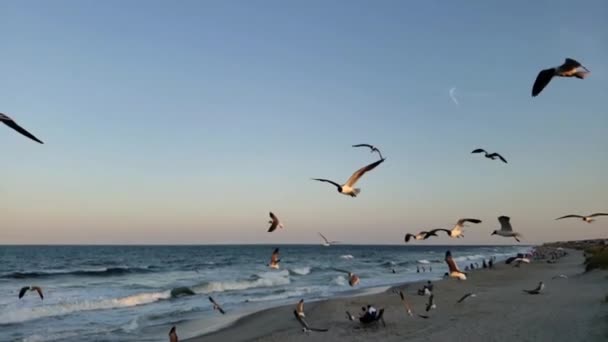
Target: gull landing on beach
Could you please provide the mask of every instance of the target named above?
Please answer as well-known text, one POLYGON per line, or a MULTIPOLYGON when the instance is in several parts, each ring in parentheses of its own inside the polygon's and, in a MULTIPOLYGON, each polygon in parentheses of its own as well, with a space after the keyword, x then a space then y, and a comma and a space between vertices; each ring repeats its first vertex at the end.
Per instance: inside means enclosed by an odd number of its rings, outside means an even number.
POLYGON ((272 212, 270 212, 269 215, 271 219, 268 223, 272 225, 268 228, 268 232, 273 232, 278 227, 282 229, 284 228, 283 224, 280 221, 276 215, 272 212))
POLYGON ((222 314, 224 314, 226 313, 220 305, 210 296, 208 297, 209 301, 213 304, 213 310, 216 310, 222 314))
POLYGON ((500 155, 501 154, 495 152, 490 154, 491 153, 489 153, 483 149, 479 148, 472 151, 471 153, 484 153, 486 158, 493 160, 496 160, 496 158, 500 159, 502 162, 507 163, 506 159, 500 155))
POLYGON ((179 342, 179 340, 178 336, 176 332, 176 328, 177 327, 173 326, 170 331, 169 334, 169 342, 179 342))
POLYGON ((478 224, 482 222, 481 220, 473 218, 465 218, 458 220, 454 227, 450 230, 444 229, 434 229, 428 232, 426 238, 428 238, 428 236, 436 236, 436 232, 442 231, 446 232, 449 237, 454 238, 459 238, 464 237, 463 232, 463 228, 465 224, 465 223, 469 222, 471 223, 478 224))
POLYGON ((608 213, 596 213, 587 216, 575 215, 574 214, 570 215, 563 216, 556 219, 557 220, 559 220, 567 218, 579 218, 583 220, 583 221, 587 223, 591 223, 595 221, 594 217, 603 216, 608 216, 608 213))
POLYGON ((279 248, 275 248, 271 256, 270 263, 267 265, 272 269, 279 269, 280 258, 279 257, 279 248))
POLYGON ((534 83, 532 90, 532 96, 535 97, 540 94, 543 89, 547 86, 554 76, 563 77, 575 77, 580 79, 584 79, 591 72, 575 60, 570 58, 566 58, 564 63, 560 66, 547 69, 540 71, 534 83))
POLYGON ((449 274, 448 272, 449 277, 456 278, 460 280, 465 280, 467 279, 466 274, 465 272, 460 271, 458 267, 453 259, 450 251, 448 250, 445 255, 445 262, 447 263, 449 270, 449 274))
POLYGON ((378 153, 379 157, 382 159, 384 159, 380 150, 376 147, 372 145, 368 144, 355 144, 357 145, 352 145, 352 147, 366 147, 370 148, 370 152, 373 153, 375 152, 378 153))
POLYGON ((494 230, 491 235, 497 235, 505 237, 512 237, 518 242, 520 242, 519 237, 521 237, 521 234, 513 231, 512 227, 510 223, 510 218, 507 216, 501 216, 497 218, 501 226, 500 230, 494 230))
POLYGON ((544 283, 541 281, 535 289, 531 290, 522 290, 525 292, 529 294, 535 295, 540 294, 540 293, 544 288, 544 283))
POLYGON ((38 294, 41 300, 45 299, 41 288, 37 286, 27 286, 21 288, 19 294, 19 299, 21 299, 25 295, 27 291, 36 291, 38 294))
POLYGON ((16 123, 13 119, 6 115, 2 113, 0 113, 0 121, 24 136, 29 138, 41 144, 43 144, 43 142, 23 128, 16 123))
POLYGON ((327 179, 314 178, 313 180, 330 183, 336 187, 339 193, 353 197, 356 197, 360 192, 360 188, 354 188, 354 186, 359 179, 367 172, 372 170, 382 163, 386 159, 381 159, 362 168, 353 173, 352 175, 347 181, 347 182, 342 185, 327 179))

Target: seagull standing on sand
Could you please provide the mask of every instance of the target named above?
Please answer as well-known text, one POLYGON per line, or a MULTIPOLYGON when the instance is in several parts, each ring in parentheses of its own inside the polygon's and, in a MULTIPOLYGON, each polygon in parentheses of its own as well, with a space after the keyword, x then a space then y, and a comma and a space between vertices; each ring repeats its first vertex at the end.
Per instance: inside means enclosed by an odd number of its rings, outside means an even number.
POLYGON ((435 237, 437 232, 442 231, 446 232, 449 237, 454 238, 459 238, 464 237, 463 232, 463 228, 465 223, 468 222, 476 224, 478 224, 482 222, 481 220, 472 218, 464 218, 459 220, 458 220, 454 227, 450 230, 444 229, 434 229, 428 232, 427 234, 428 236, 435 235, 435 237))
POLYGON ((559 220, 567 218, 579 218, 583 220, 583 221, 587 223, 591 223, 595 221, 594 217, 603 216, 608 216, 608 213, 595 213, 587 216, 575 215, 568 215, 557 218, 556 220, 559 220))
POLYGON ((20 299, 25 295, 27 291, 36 291, 38 294, 41 300, 45 299, 41 288, 37 286, 27 286, 21 288, 19 294, 19 299, 20 299))
POLYGON ((360 192, 360 188, 354 188, 354 186, 359 179, 367 172, 372 170, 384 161, 386 159, 381 159, 360 169, 353 173, 351 177, 347 181, 345 184, 341 185, 337 183, 330 180, 325 179, 315 178, 313 180, 330 183, 336 187, 339 193, 353 197, 356 197, 360 192))
POLYGON ((372 145, 368 144, 359 144, 355 145, 352 145, 352 147, 366 147, 370 148, 371 152, 372 153, 376 152, 378 153, 380 158, 383 159, 384 159, 380 150, 376 147, 372 145))
POLYGON ((471 153, 484 153, 486 158, 493 160, 494 160, 497 158, 498 158, 505 163, 507 163, 506 159, 499 154, 495 152, 490 154, 486 151, 483 149, 479 148, 472 151, 471 153))
POLYGON ((517 242, 521 242, 520 241, 518 237, 521 237, 521 234, 513 231, 512 227, 510 223, 510 217, 506 216, 499 216, 498 219, 501 225, 501 226, 500 230, 494 230, 491 235, 497 235, 505 237, 513 237, 517 242))
POLYGON ((468 298, 471 297, 471 298, 476 297, 476 294, 474 293, 468 293, 466 294, 457 301, 457 303, 461 303, 468 298))
POLYGON ((540 293, 544 288, 544 283, 541 281, 535 289, 531 290, 522 290, 525 292, 529 294, 535 295, 540 294, 540 293))
POLYGON ((305 317, 304 308, 304 299, 302 299, 297 303, 296 308, 297 315, 303 318, 305 317))
POLYGON ((268 228, 268 232, 273 232, 278 227, 282 229, 284 228, 283 224, 280 221, 276 215, 271 212, 270 211, 269 215, 271 219, 268 223, 272 225, 268 228))
POLYGON ((177 327, 173 326, 170 331, 169 334, 169 342, 179 342, 179 340, 176 332, 176 328, 177 327))
POLYGON ((302 316, 301 317, 295 309, 294 312, 293 310, 294 315, 302 327, 302 331, 306 333, 311 332, 326 332, 330 329, 322 328, 313 328, 309 326, 302 316))
POLYGON ((324 235, 319 232, 318 233, 320 236, 324 241, 323 246, 324 246, 328 247, 332 245, 330 244, 335 244, 339 242, 340 241, 329 241, 324 235))
POLYGON ((540 94, 541 91, 547 86, 554 76, 565 77, 575 77, 580 79, 584 79, 589 74, 589 70, 587 69, 575 60, 570 58, 566 58, 564 63, 560 66, 547 69, 540 71, 534 83, 532 90, 532 96, 534 97, 540 94))
POLYGON ((10 127, 21 134, 41 144, 43 144, 44 143, 26 130, 17 124, 13 119, 6 115, 2 113, 0 113, 0 121, 4 123, 6 125, 10 127))
POLYGON ((449 274, 448 272, 449 277, 458 278, 456 279, 463 280, 467 280, 466 273, 465 273, 459 270, 459 269, 452 257, 451 252, 448 250, 445 255, 445 262, 447 263, 449 270, 449 274))
POLYGON ((221 306, 210 296, 208 297, 209 301, 213 304, 213 310, 217 310, 218 311, 222 314, 225 314, 225 312, 221 306))
POLYGON ((279 257, 279 248, 275 248, 271 256, 271 258, 270 262, 268 266, 272 269, 279 269, 280 258, 279 257))

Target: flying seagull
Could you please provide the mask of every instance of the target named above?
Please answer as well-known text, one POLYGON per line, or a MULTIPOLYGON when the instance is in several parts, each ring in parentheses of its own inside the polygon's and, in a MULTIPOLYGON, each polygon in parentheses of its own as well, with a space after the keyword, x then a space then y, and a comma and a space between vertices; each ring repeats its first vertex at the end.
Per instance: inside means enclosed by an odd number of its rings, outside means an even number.
POLYGON ((279 257, 279 248, 275 248, 271 256, 271 258, 270 262, 268 266, 272 269, 279 269, 280 258, 279 257))
POLYGON ((459 238, 464 237, 463 232, 463 228, 465 223, 469 222, 471 223, 478 224, 482 222, 481 220, 473 218, 462 218, 464 219, 459 219, 455 225, 451 230, 443 229, 434 229, 428 232, 427 235, 430 236, 434 235, 435 237, 437 232, 442 231, 446 232, 449 237, 454 238, 459 238))
POLYGON ((19 294, 19 299, 20 299, 25 295, 27 291, 36 291, 42 300, 44 299, 44 296, 41 288, 37 286, 27 286, 21 288, 19 294))
POLYGON ((575 215, 568 215, 557 218, 556 220, 558 220, 566 218, 579 218, 583 220, 584 222, 591 223, 595 221, 596 220, 592 218, 594 217, 603 216, 608 216, 608 213, 595 213, 587 216, 575 215))
POLYGON ((314 328, 310 327, 303 317, 300 316, 296 310, 293 311, 294 315, 300 324, 301 324, 303 332, 307 333, 310 332, 326 332, 330 329, 322 328, 314 328))
POLYGON ((169 342, 178 342, 179 340, 176 331, 176 327, 174 326, 173 326, 170 331, 169 334, 169 342))
POLYGON ((540 294, 540 293, 544 288, 544 283, 541 281, 535 289, 531 290, 522 290, 525 292, 529 294, 535 295, 540 294))
POLYGON ((450 251, 448 250, 445 255, 445 262, 447 263, 449 270, 449 274, 448 272, 449 277, 457 278, 457 279, 461 280, 465 280, 467 279, 466 274, 465 272, 460 271, 458 267, 453 259, 450 251))
POLYGON ((518 237, 521 237, 521 234, 513 231, 512 227, 510 223, 510 217, 506 216, 499 216, 498 219, 501 225, 501 226, 500 230, 494 230, 491 235, 497 235, 505 237, 513 237, 517 242, 521 242, 520 241, 518 237))
POLYGON ((303 318, 305 317, 304 308, 304 299, 302 299, 297 303, 296 308, 297 315, 303 318))
POLYGON ((400 294, 401 301, 403 304, 409 316, 412 317, 413 315, 412 311, 407 301, 406 301, 404 293, 401 291, 399 291, 399 296, 400 294))
POLYGON ((324 235, 319 232, 318 233, 320 236, 324 241, 323 246, 329 247, 332 243, 333 244, 339 243, 339 241, 329 241, 324 235))
POLYGON ((0 113, 0 121, 4 123, 6 125, 10 127, 21 134, 41 144, 43 144, 44 143, 26 130, 17 124, 13 119, 6 115, 2 113, 0 113))
POLYGON ((484 153, 486 158, 493 160, 494 160, 497 158, 498 158, 505 163, 507 163, 506 159, 503 157, 498 153, 491 153, 491 154, 484 150, 484 149, 479 148, 474 150, 470 153, 484 153))
POLYGON ((436 305, 434 303, 434 296, 432 293, 426 305, 426 312, 430 311, 431 309, 435 309, 436 307, 436 305))
POLYGON ((324 179, 319 179, 315 178, 314 180, 323 182, 327 182, 337 187, 338 192, 352 197, 356 197, 360 192, 360 188, 354 188, 354 186, 359 179, 367 172, 372 170, 384 161, 386 159, 381 159, 358 170, 349 178, 345 184, 341 185, 330 180, 324 179))
POLYGON ((471 298, 476 297, 476 294, 474 293, 468 293, 466 294, 457 301, 457 303, 461 303, 468 298, 471 297, 471 298))
POLYGON ((208 297, 209 301, 213 304, 213 310, 217 310, 218 311, 222 314, 225 314, 225 312, 221 306, 210 296, 208 297))
POLYGON ((352 145, 352 147, 366 147, 370 148, 371 152, 372 153, 376 152, 378 153, 380 158, 383 159, 384 159, 380 150, 376 147, 372 145, 368 144, 359 144, 355 145, 352 145))
POLYGON ((359 284, 360 282, 360 278, 355 274, 349 271, 344 270, 335 268, 333 269, 339 272, 346 273, 348 274, 348 282, 351 287, 353 287, 359 284))
POLYGON ((268 223, 272 225, 268 228, 268 232, 273 232, 278 227, 282 229, 283 228, 284 228, 283 224, 280 221, 276 215, 271 212, 270 211, 269 215, 271 219, 268 223))
POLYGON ((589 70, 587 69, 575 60, 567 57, 562 65, 540 71, 534 83, 532 90, 532 96, 534 97, 540 94, 542 90, 546 87, 554 76, 565 77, 575 77, 580 79, 584 79, 589 74, 589 70))

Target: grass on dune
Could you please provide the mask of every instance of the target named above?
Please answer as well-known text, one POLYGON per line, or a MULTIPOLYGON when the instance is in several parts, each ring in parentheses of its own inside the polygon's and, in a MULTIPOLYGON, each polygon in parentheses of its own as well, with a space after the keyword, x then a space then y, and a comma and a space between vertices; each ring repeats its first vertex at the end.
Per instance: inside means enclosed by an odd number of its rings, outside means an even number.
POLYGON ((585 261, 586 267, 586 271, 590 271, 594 269, 608 269, 608 248, 604 247, 597 247, 589 248, 584 251, 587 256, 585 261))

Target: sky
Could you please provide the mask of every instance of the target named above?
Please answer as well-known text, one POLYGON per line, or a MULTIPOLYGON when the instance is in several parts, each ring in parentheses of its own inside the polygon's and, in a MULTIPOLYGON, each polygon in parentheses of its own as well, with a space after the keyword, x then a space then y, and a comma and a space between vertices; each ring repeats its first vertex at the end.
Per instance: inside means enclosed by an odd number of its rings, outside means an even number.
POLYGON ((575 220, 554 221, 557 216, 574 213, 608 212, 608 111, 608 1, 581 1, 574 10, 570 1, 409 2, 405 1, 116 1, 0 1, 0 78, 0 109, 46 143, 41 146, 1 126, 0 244, 126 244, 319 243, 318 231, 331 239, 351 243, 400 244, 405 233, 450 226, 460 217, 482 218, 483 223, 467 228, 464 240, 432 239, 431 244, 504 244, 513 240, 489 235, 500 226, 496 218, 506 214, 527 243, 571 239, 608 237, 608 217, 589 225, 575 220), (331 185, 310 180, 319 177, 344 182, 352 172, 376 159, 368 150, 351 148, 356 143, 371 143, 379 147, 388 160, 360 180, 361 194, 355 199, 338 194, 331 185), (588 79, 555 79, 537 99, 530 96, 532 84, 539 70, 561 64, 566 57, 576 58, 592 72, 588 79), (505 155, 508 165, 469 153, 478 146, 505 155), (286 228, 271 234, 266 233, 269 210, 283 219, 286 228))

